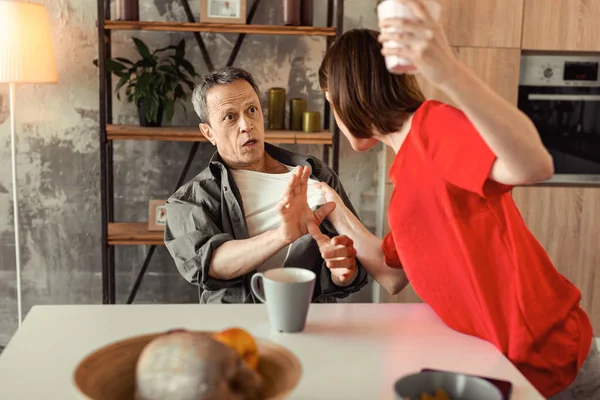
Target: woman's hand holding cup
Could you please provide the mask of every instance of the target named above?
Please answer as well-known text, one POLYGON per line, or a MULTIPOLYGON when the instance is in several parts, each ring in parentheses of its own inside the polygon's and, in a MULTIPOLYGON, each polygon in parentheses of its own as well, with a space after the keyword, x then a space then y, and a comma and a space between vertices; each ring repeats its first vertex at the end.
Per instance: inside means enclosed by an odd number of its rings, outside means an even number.
POLYGON ((440 6, 435 0, 387 0, 394 2, 408 12, 400 13, 386 17, 380 11, 379 22, 381 33, 378 40, 383 44, 382 54, 387 57, 396 57, 409 61, 404 65, 400 63, 389 71, 397 74, 418 72, 434 84, 440 86, 453 79, 459 70, 460 64, 454 54, 439 20, 440 6))

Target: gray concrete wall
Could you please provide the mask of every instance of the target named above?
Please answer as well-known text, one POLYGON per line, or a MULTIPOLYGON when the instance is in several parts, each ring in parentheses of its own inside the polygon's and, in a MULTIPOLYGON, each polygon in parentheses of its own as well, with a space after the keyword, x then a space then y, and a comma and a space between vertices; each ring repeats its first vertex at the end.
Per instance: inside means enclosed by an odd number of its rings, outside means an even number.
MULTIPOLYGON (((83 304, 101 303, 100 223, 98 128, 98 87, 97 70, 91 63, 97 55, 96 2, 92 0, 47 0, 60 83, 53 85, 23 85, 17 87, 17 178, 20 214, 24 314, 35 304, 83 304)), ((166 198, 170 193, 190 144, 167 142, 115 142, 115 200, 117 221, 146 221, 148 199, 166 198)), ((316 73, 325 49, 324 38, 249 35, 242 47, 236 65, 247 69, 255 75, 263 92, 274 86, 287 87, 289 95, 307 97, 310 109, 321 110, 323 98, 319 91, 316 73)), ((8 86, 0 84, 0 345, 5 344, 17 328, 16 285, 8 109, 8 86)), ((151 303, 196 302, 196 290, 180 277, 165 248, 157 250, 136 302, 151 303)), ((356 155, 344 139, 341 148, 341 178, 359 212, 364 213, 370 226, 374 226, 366 199, 370 199, 376 185, 377 151, 356 155)), ((116 32, 113 36, 113 55, 135 56, 130 39, 133 33, 153 48, 186 37, 188 57, 202 74, 207 71, 191 34, 147 32, 116 32)), ((145 246, 117 247, 117 300, 124 302, 147 250, 145 246)), ((376 26, 375 2, 360 0, 346 0, 345 28, 376 26)), ((186 20, 183 11, 177 0, 142 1, 141 18, 145 20, 186 20)), ((237 35, 203 34, 217 67, 225 65, 237 35)), ((281 0, 262 0, 255 23, 281 24, 281 0)), ((115 100, 114 115, 117 123, 137 123, 136 109, 115 100)), ((189 177, 193 176, 205 166, 212 151, 211 145, 202 145, 189 177)), ((186 117, 178 109, 174 123, 194 125, 198 122, 192 112, 186 117)), ((296 151, 321 155, 320 146, 291 146, 296 151)), ((322 23, 325 15, 324 1, 314 0, 317 5, 317 23, 322 23)), ((198 14, 200 0, 191 0, 192 9, 198 14)), ((369 300, 368 291, 353 300, 369 300)))

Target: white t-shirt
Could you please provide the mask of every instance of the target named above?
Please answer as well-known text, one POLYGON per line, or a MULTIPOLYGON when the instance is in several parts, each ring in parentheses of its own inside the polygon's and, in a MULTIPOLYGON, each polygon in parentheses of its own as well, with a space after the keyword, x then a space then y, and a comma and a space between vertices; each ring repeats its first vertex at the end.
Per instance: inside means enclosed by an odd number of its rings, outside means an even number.
MULTIPOLYGON (((280 174, 273 174, 243 170, 230 170, 241 195, 249 237, 254 237, 270 230, 278 228, 280 224, 280 218, 276 206, 281 200, 293 173, 294 167, 286 166, 291 172, 280 174)), ((313 209, 326 203, 324 192, 311 184, 319 182, 310 178, 306 195, 309 206, 313 209)), ((282 249, 257 269, 260 271, 265 271, 274 268, 283 267, 292 244, 282 249)))

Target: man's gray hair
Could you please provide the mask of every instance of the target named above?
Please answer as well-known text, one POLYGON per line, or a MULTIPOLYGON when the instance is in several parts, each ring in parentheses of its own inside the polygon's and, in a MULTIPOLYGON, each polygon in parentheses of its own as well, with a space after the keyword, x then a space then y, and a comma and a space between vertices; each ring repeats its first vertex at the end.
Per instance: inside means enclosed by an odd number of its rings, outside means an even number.
POLYGON ((193 106, 202 123, 208 123, 209 119, 207 105, 207 92, 212 88, 219 85, 225 85, 230 84, 240 79, 247 81, 252 87, 259 97, 260 97, 259 89, 252 75, 248 72, 240 68, 234 67, 225 67, 220 69, 210 72, 204 76, 199 84, 195 88, 192 95, 192 100, 193 106))

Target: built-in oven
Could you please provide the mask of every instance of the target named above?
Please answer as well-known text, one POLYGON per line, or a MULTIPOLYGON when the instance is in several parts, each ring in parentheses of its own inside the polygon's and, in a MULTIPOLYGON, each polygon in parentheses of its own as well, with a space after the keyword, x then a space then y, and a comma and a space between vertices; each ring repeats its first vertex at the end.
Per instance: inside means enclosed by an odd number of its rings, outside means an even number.
POLYGON ((546 55, 522 55, 519 86, 518 107, 532 119, 540 134, 544 144, 554 158, 555 175, 549 182, 564 183, 600 183, 600 78, 599 74, 600 56, 546 55))

